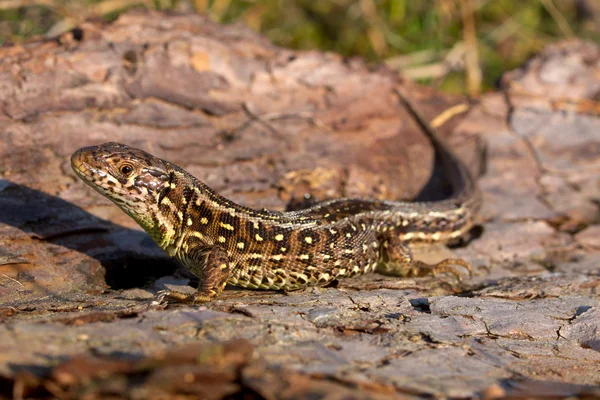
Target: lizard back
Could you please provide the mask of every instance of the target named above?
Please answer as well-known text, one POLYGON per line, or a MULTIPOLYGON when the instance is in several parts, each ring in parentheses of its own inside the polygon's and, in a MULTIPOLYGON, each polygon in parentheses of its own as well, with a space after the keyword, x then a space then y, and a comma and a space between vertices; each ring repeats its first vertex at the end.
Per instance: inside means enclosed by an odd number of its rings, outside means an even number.
POLYGON ((234 285, 251 288, 292 290, 311 285, 323 285, 339 277, 347 277, 376 270, 401 275, 406 273, 417 274, 424 265, 415 262, 406 244, 416 242, 446 242, 460 236, 472 226, 481 198, 472 176, 460 160, 456 158, 445 143, 417 116, 417 121, 423 125, 450 179, 455 192, 448 199, 432 202, 406 202, 348 198, 323 201, 303 210, 288 212, 257 210, 237 204, 216 193, 210 188, 176 165, 141 150, 113 142, 77 150, 71 160, 73 169, 86 183, 107 197, 129 215, 169 254, 176 257, 195 274, 202 277, 206 276, 211 253, 218 252, 224 279, 234 285))

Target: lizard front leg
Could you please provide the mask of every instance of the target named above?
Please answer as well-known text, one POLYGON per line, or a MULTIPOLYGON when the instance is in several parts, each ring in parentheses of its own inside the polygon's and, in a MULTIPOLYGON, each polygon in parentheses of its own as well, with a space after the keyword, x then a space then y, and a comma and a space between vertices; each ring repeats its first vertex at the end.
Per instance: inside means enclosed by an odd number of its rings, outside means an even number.
POLYGON ((196 246, 188 249, 185 255, 178 258, 190 271, 200 279, 200 282, 196 293, 188 294, 177 291, 167 290, 159 292, 157 300, 160 303, 164 300, 190 304, 201 304, 212 300, 224 290, 231 271, 231 262, 226 252, 220 246, 208 247, 196 246))
POLYGON ((457 272, 456 267, 459 266, 468 270, 471 276, 473 270, 469 263, 461 259, 445 259, 435 264, 430 264, 414 259, 412 252, 406 243, 394 234, 380 239, 380 256, 376 271, 383 274, 388 275, 407 277, 420 277, 430 275, 436 275, 440 273, 449 273, 453 275, 460 281, 462 276, 457 272))

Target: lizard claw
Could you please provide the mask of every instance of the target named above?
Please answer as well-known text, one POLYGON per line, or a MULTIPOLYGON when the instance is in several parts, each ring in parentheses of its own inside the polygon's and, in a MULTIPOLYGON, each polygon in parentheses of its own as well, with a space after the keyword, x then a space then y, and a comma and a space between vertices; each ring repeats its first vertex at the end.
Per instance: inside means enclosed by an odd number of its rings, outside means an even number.
POLYGON ((169 290, 161 290, 157 292, 156 293, 153 298, 150 305, 153 306, 157 306, 164 305, 168 303, 168 299, 167 299, 169 296, 171 291, 169 290))
POLYGON ((465 261, 461 259, 445 259, 438 263, 433 265, 427 264, 423 262, 416 262, 416 266, 417 266, 420 273, 420 276, 428 274, 434 275, 434 276, 440 273, 446 273, 450 274, 454 276, 458 282, 462 282, 462 275, 457 271, 457 267, 461 267, 465 268, 468 272, 469 278, 473 277, 473 269, 470 264, 465 261))
POLYGON ((156 306, 168 304, 170 302, 178 303, 183 304, 200 304, 208 302, 212 300, 212 297, 205 295, 201 293, 197 292, 190 294, 172 290, 161 290, 156 293, 152 301, 151 305, 156 306))

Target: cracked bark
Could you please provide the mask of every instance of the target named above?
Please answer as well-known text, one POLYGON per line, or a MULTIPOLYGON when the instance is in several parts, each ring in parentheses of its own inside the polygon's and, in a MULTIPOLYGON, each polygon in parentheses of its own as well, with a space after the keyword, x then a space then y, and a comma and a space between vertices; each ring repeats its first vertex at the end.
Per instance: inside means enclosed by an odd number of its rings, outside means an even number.
POLYGON ((216 398, 240 393, 252 398, 366 397, 373 398, 494 395, 524 396, 546 392, 568 396, 598 394, 600 353, 598 296, 600 256, 598 238, 599 171, 600 123, 591 106, 599 90, 600 49, 595 45, 576 41, 552 45, 522 68, 506 74, 499 93, 489 93, 438 128, 476 171, 483 138, 489 145, 487 172, 480 181, 484 195, 483 234, 465 247, 433 250, 421 257, 461 256, 478 268, 479 274, 458 287, 442 277, 405 280, 373 275, 288 294, 228 289, 218 300, 198 308, 180 307, 152 310, 146 305, 154 292, 167 286, 189 291, 188 276, 119 210, 73 177, 67 159, 77 147, 112 140, 139 146, 180 165, 228 197, 249 206, 282 209, 308 192, 317 199, 352 196, 398 199, 414 197, 429 179, 433 157, 426 140, 394 98, 393 89, 400 87, 431 120, 464 100, 406 82, 384 70, 371 71, 363 62, 315 52, 298 52, 277 48, 240 25, 220 26, 202 17, 129 12, 110 25, 83 24, 76 40, 67 34, 57 40, 0 48, 0 320, 0 396, 86 393, 100 398, 107 379, 116 382, 112 395, 126 397, 133 386, 142 393, 203 397, 208 386, 216 398), (100 365, 107 374, 95 374, 100 365))

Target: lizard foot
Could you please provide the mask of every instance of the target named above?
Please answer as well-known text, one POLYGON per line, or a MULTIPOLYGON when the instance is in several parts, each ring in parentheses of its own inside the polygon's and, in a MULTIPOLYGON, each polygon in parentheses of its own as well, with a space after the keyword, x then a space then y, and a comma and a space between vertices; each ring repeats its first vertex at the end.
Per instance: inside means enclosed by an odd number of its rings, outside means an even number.
POLYGON ((162 290, 157 292, 152 302, 152 305, 159 305, 171 302, 175 303, 188 304, 192 305, 205 303, 211 301, 213 297, 210 297, 201 293, 197 292, 190 294, 177 291, 169 290, 162 290))
POLYGON ((434 264, 429 264, 419 261, 413 261, 413 276, 420 276, 431 275, 435 276, 441 273, 448 273, 454 276, 458 282, 462 282, 462 275, 457 271, 457 267, 463 267, 468 271, 469 277, 473 277, 473 269, 469 263, 461 259, 446 259, 434 264))

